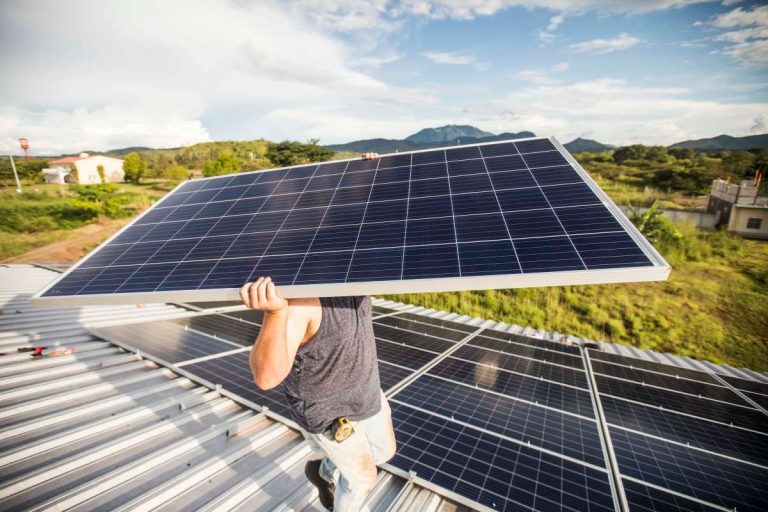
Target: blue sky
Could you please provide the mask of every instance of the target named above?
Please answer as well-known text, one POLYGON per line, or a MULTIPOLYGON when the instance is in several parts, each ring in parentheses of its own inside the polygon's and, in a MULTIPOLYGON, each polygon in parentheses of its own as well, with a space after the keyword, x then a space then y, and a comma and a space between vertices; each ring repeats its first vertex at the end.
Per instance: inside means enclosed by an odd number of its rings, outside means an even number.
POLYGON ((527 130, 568 141, 580 135, 613 144, 663 144, 726 133, 738 136, 768 132, 768 7, 758 2, 726 0, 376 0, 299 0, 280 2, 211 1, 117 2, 31 0, 0 3, 0 43, 4 49, 0 64, 0 151, 18 151, 17 138, 29 137, 34 153, 43 154, 133 146, 170 147, 210 140, 266 138, 274 140, 318 138, 326 144, 375 137, 402 138, 422 128, 452 123, 471 124, 495 133, 527 130))

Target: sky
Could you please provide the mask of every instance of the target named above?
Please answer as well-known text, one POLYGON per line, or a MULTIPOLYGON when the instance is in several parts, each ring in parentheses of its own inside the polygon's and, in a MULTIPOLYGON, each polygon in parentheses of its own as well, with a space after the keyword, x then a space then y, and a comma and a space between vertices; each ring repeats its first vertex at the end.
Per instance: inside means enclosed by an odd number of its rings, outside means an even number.
POLYGON ((319 140, 322 145, 368 138, 403 138, 423 128, 452 124, 470 124, 494 133, 528 131, 567 142, 579 136, 611 144, 663 144, 724 134, 739 136, 768 132, 768 4, 745 0, 411 0, 176 1, 0 0, 0 153, 19 153, 18 137, 29 138, 32 154, 48 155, 134 146, 174 147, 215 140, 319 140))

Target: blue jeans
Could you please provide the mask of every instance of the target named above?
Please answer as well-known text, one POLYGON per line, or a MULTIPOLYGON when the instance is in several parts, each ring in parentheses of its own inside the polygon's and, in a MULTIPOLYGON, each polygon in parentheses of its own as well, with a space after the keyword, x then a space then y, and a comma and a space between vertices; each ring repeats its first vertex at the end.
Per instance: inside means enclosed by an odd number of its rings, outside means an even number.
POLYGON ((335 483, 334 512, 356 512, 360 510, 366 498, 375 485, 377 476, 377 466, 391 459, 396 449, 396 442, 392 423, 390 407, 382 391, 381 396, 381 410, 373 416, 361 421, 353 421, 354 433, 344 441, 338 444, 329 433, 315 434, 304 432, 304 436, 316 451, 320 451, 324 456, 320 469, 320 476, 330 483, 335 483))

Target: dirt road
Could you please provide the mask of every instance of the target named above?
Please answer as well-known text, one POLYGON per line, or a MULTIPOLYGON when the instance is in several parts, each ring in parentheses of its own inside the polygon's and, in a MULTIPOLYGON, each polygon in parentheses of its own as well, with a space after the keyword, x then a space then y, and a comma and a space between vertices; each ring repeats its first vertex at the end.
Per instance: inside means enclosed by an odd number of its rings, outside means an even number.
POLYGON ((127 223, 130 219, 110 220, 87 225, 72 231, 71 236, 63 240, 34 249, 24 254, 9 258, 2 262, 9 263, 48 262, 76 262, 87 253, 109 237, 127 223))

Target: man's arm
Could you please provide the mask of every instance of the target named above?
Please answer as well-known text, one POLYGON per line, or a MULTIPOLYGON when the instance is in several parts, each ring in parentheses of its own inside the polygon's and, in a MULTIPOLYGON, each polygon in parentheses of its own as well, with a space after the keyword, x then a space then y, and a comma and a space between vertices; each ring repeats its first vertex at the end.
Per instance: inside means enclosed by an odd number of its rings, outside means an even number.
POLYGON ((262 389, 271 389, 280 384, 289 374, 297 351, 302 342, 308 341, 316 332, 319 326, 322 314, 319 299, 293 299, 289 301, 281 298, 271 278, 259 278, 255 283, 248 283, 241 288, 240 295, 246 306, 264 311, 263 326, 250 355, 250 363, 255 384, 262 389))

